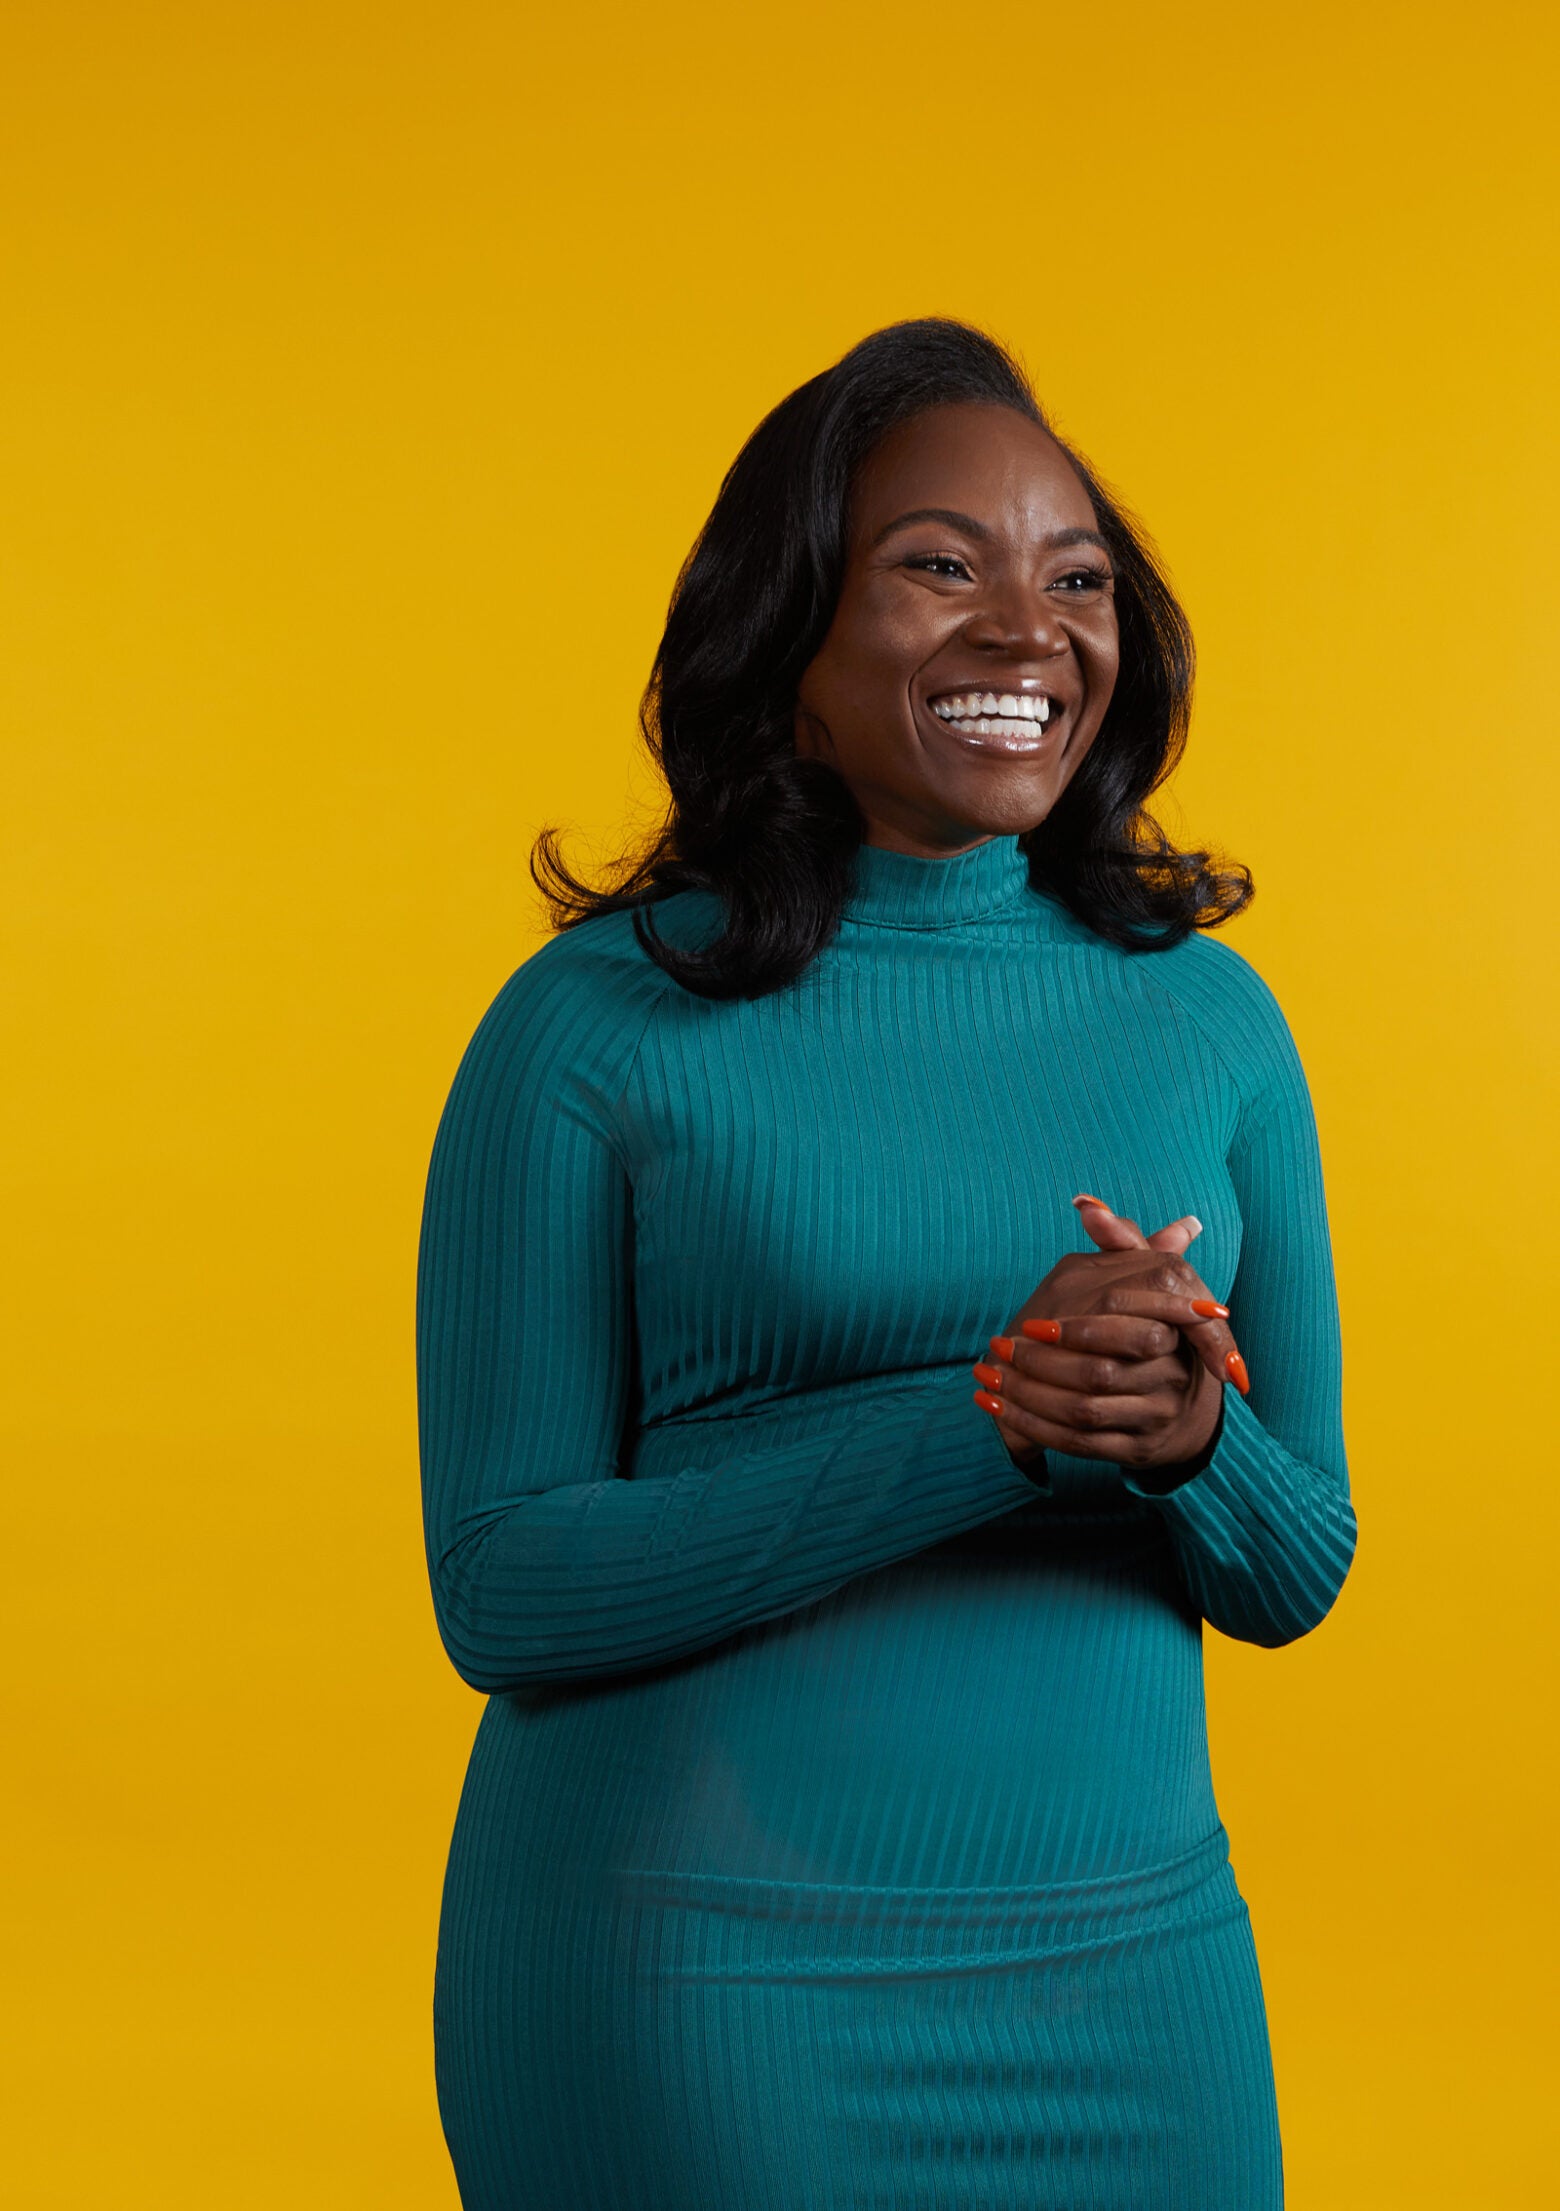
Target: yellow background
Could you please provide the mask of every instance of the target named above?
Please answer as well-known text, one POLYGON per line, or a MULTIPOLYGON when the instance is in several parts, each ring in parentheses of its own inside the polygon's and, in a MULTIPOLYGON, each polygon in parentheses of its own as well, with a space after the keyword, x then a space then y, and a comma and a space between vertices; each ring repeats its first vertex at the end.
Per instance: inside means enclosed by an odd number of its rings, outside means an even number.
POLYGON ((672 576, 739 441, 774 400, 881 322, 932 310, 978 319, 1021 348, 1060 424, 1150 522, 1195 621, 1204 672, 1173 818, 1252 862, 1260 899, 1232 933, 1289 1010, 1317 1097, 1340 1270, 1361 1555, 1337 1612, 1312 1639, 1276 1655, 1209 1640, 1216 1778, 1264 1959, 1295 2211, 1553 2203, 1555 1769, 1543 1727, 1555 1605, 1553 1003, 1546 995, 1555 886, 1555 17, 1535 5, 1044 5, 516 6, 362 0, 8 0, 3 35, 5 948, 7 1767, 25 1816, 7 1819, 9 2199, 18 2205, 452 2211, 433 2096, 428 2013, 439 1878, 477 1703, 444 1662, 428 1607, 417 1508, 412 1318, 418 1208, 436 1115, 476 1018, 543 931, 525 856, 543 821, 577 825, 575 857, 606 859, 654 804, 632 720, 672 576))

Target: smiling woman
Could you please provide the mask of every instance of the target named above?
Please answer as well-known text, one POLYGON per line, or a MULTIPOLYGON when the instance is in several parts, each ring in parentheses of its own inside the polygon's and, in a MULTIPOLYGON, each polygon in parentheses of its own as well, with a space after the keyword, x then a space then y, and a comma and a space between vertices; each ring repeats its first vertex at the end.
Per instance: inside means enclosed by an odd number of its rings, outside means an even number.
POLYGON ((651 953, 684 987, 714 997, 757 994, 795 978, 830 939, 847 893, 852 856, 862 841, 915 852, 955 852, 980 833, 1016 832, 1034 877, 1092 929, 1123 946, 1165 945, 1238 912, 1252 894, 1247 871, 1173 849, 1145 807, 1185 746, 1193 664, 1190 630, 1142 531, 1081 457, 1055 437, 1017 365, 984 334, 932 318, 879 331, 776 407, 740 452, 678 582, 641 720, 674 802, 662 835, 601 891, 576 879, 544 831, 533 865, 560 927, 690 889, 715 894, 726 926, 709 945, 651 953), (930 818, 922 778, 946 787, 956 759, 925 725, 935 685, 964 683, 984 701, 999 674, 1006 689, 1066 710, 1022 774, 994 774, 992 760, 958 780, 952 813, 930 818), (831 764, 830 744, 847 746, 870 778, 858 787, 843 757, 820 777, 810 763, 831 764), (808 709, 827 686, 838 724, 808 709), (1064 670, 1068 696, 1045 683, 1064 670))
POLYGON ((982 334, 937 320, 881 331, 779 406, 739 454, 675 593, 643 713, 672 798, 664 832, 600 893, 571 876, 544 835, 535 862, 560 930, 498 993, 462 1060, 433 1146, 418 1279, 418 1370, 429 1569, 442 1638, 463 1678, 489 1694, 455 1824, 439 1939, 435 2046, 445 2131, 470 2211, 867 2211, 914 2205, 974 2211, 1277 2211, 1282 2173, 1261 1984, 1207 1764, 1200 1627, 1278 1645, 1317 1625, 1353 1554, 1329 1239, 1308 1092, 1281 1013, 1252 969, 1203 931, 1250 897, 1246 875, 1171 848, 1144 808, 1185 738, 1192 655, 1185 622, 1139 531, 1044 421, 1016 366, 982 334))
POLYGON ((798 749, 830 760, 856 793, 876 843, 930 856, 967 847, 971 822, 1019 834, 1049 817, 1094 743, 1117 681, 1120 651, 1110 551, 1077 471, 1048 432, 1007 407, 958 404, 920 416, 892 432, 862 466, 855 489, 851 554, 834 620, 798 691, 798 749))

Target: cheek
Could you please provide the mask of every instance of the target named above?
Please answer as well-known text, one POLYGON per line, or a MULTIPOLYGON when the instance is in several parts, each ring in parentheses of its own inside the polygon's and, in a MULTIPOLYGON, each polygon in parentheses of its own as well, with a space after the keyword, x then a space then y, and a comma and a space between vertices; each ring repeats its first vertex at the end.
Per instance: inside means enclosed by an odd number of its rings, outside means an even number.
POLYGON ((1109 701, 1119 674, 1120 658, 1119 634, 1113 618, 1076 640, 1075 648, 1084 664, 1088 682, 1090 707, 1096 715, 1102 714, 1109 701))
POLYGON ((856 665, 875 683, 901 682, 909 677, 937 646, 937 626, 924 607, 894 596, 862 606, 852 630, 851 643, 856 665))
POLYGON ((861 719, 863 726, 881 730, 886 715, 892 716, 896 701, 907 703, 910 680, 936 645, 927 641, 912 611, 902 607, 866 605, 852 611, 851 618, 837 622, 819 663, 835 713, 861 719))

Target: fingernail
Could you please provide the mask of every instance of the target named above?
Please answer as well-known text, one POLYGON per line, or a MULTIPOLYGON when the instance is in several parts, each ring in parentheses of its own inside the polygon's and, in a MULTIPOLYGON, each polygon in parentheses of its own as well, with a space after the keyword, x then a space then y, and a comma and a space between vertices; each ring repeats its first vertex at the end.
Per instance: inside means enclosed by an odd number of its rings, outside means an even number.
POLYGON ((1021 1324, 1021 1331, 1023 1335, 1034 1340, 1051 1343, 1059 1342, 1061 1337, 1061 1323, 1056 1320, 1025 1319, 1021 1324))
POLYGON ((1229 1308, 1210 1299, 1193 1299, 1191 1303, 1191 1311, 1203 1318, 1229 1318, 1229 1308))
POLYGON ((1013 1339, 1001 1336, 994 1336, 990 1339, 989 1347, 994 1357, 1012 1365, 1016 1347, 1013 1339))
POLYGON ((1194 1235, 1202 1234, 1203 1225, 1197 1217, 1189 1215, 1184 1217, 1185 1224, 1190 1227, 1194 1235))
POLYGON ((1250 1384, 1244 1360, 1237 1351, 1232 1351, 1227 1354, 1224 1362, 1228 1375, 1242 1395, 1249 1394, 1250 1384))
POLYGON ((979 1362, 972 1369, 975 1379, 993 1391, 1000 1390, 1002 1376, 999 1368, 979 1362))
POLYGON ((1071 1202, 1076 1207, 1083 1205, 1091 1205, 1106 1213, 1110 1213, 1111 1209, 1101 1200, 1086 1193, 1075 1195, 1071 1202))
POLYGON ((1001 1400, 985 1390, 977 1390, 974 1394, 974 1402, 983 1409, 997 1416, 1003 1415, 1004 1407, 1001 1400))

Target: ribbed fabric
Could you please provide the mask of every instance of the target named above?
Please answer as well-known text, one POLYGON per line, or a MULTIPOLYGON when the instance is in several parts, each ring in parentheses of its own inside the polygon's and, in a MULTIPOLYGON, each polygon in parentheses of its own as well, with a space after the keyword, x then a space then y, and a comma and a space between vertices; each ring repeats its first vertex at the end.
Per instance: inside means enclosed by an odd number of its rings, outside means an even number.
MULTIPOLYGON (((467 2211, 799 2211, 797 2207, 1265 2211, 1282 2199, 1261 1985, 1208 1774, 1199 1627, 1278 1645, 1320 1621, 1344 1580, 1355 1540, 1341 1435, 1338 1325, 1315 1133, 1302 1070, 1272 994, 1236 953, 1201 936, 1168 953, 1123 954, 1034 890, 1013 837, 940 861, 864 847, 839 936, 792 987, 750 1003, 696 999, 646 958, 622 914, 551 939, 501 989, 463 1058, 433 1147, 418 1280, 418 1370, 429 1569, 441 1636, 463 1679, 489 1693, 455 1826, 440 1935, 434 2018, 440 2104, 467 2211), (1102 1463, 1053 1455, 1031 1481, 974 1402, 970 1368, 1061 1252, 1088 1248, 1068 1200, 1088 1188, 1149 1226, 1195 1211, 1197 1268, 1232 1311, 1253 1394, 1229 1393, 1209 1463, 1164 1495, 1102 1463)), ((686 893, 654 909, 663 935, 692 943, 718 926, 714 900, 686 893)))

